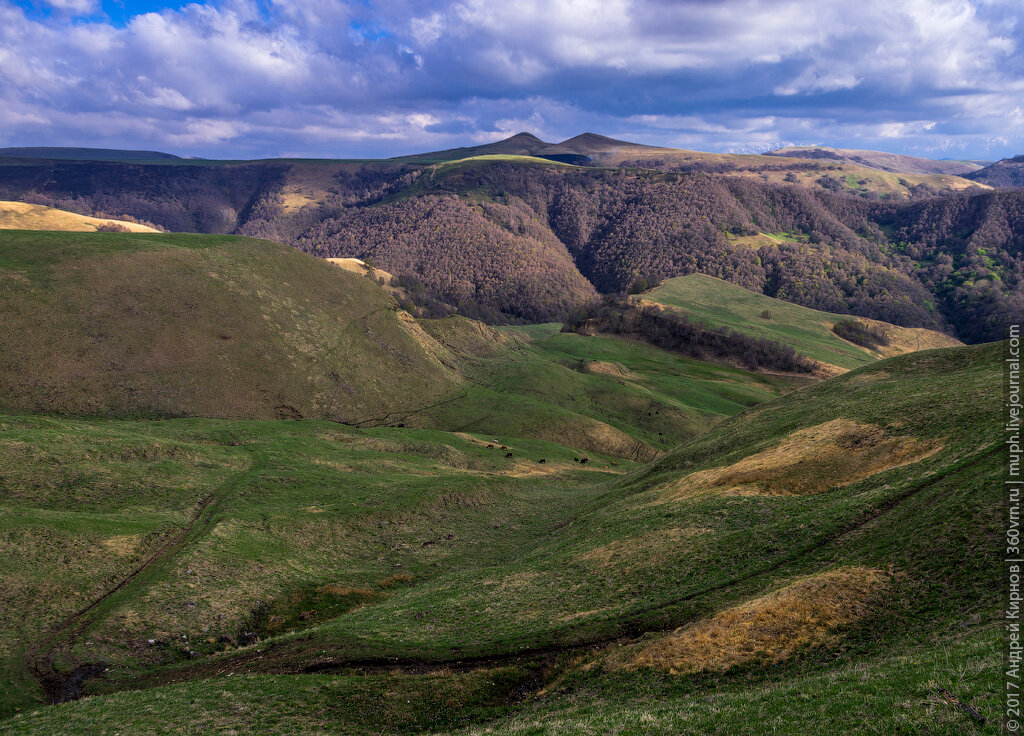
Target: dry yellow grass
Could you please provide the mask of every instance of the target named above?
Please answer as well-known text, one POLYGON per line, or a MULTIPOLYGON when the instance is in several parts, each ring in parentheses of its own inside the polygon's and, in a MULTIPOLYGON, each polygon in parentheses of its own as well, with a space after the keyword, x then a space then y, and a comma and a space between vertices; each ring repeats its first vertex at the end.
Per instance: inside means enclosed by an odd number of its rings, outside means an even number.
POLYGON ((577 621, 581 619, 616 610, 616 606, 606 606, 604 607, 577 612, 567 613, 555 617, 555 620, 562 622, 568 622, 577 621))
POLYGON ((837 639, 837 629, 863 617, 869 610, 872 597, 885 584, 885 574, 877 570, 860 567, 844 567, 798 579, 781 588, 683 628, 645 645, 637 652, 627 650, 612 657, 610 664, 613 668, 635 669, 647 666, 674 674, 685 674, 707 670, 723 671, 736 665, 759 662, 768 663, 782 661, 802 649, 827 644, 837 639))
POLYGON ((341 168, 338 164, 324 163, 320 164, 292 165, 287 172, 286 180, 279 194, 280 202, 286 214, 292 214, 308 205, 316 206, 325 203, 330 197, 332 190, 337 191, 337 177, 341 168))
POLYGON ((115 225, 120 226, 131 232, 140 232, 153 233, 158 231, 151 227, 131 222, 106 218, 96 218, 45 206, 13 201, 0 201, 0 229, 47 230, 85 232, 96 232, 101 225, 115 225))
POLYGON ((922 460, 941 448, 939 443, 908 436, 891 436, 880 428, 843 419, 834 420, 794 432, 773 447, 747 457, 731 465, 697 472, 655 489, 659 502, 680 500, 710 493, 760 494, 767 495, 801 495, 819 493, 856 482, 880 471, 922 460))
MULTIPOLYGON (((925 328, 915 328, 903 327, 880 321, 864 318, 856 318, 861 322, 881 329, 889 340, 889 344, 879 347, 877 351, 882 357, 890 357, 919 350, 964 346, 962 342, 953 337, 937 331, 925 328)), ((832 325, 827 325, 830 330, 832 325)))
POLYGON ((138 545, 140 540, 139 535, 118 535, 107 538, 102 544, 109 551, 120 557, 125 557, 133 553, 138 545))
POLYGON ((556 423, 541 428, 537 433, 539 439, 574 447, 584 450, 627 458, 639 462, 649 462, 655 459, 661 454, 659 450, 636 439, 621 430, 606 423, 589 417, 577 416, 573 420, 556 423))
POLYGON ((823 380, 837 376, 847 372, 849 369, 829 363, 808 358, 808 362, 813 366, 812 372, 815 377, 823 380))
MULTIPOLYGON (((345 270, 361 275, 367 275, 371 268, 364 260, 349 257, 339 258, 332 257, 324 259, 345 270)), ((375 267, 373 267, 373 272, 375 277, 383 277, 387 285, 393 284, 395 278, 391 273, 375 267)))
POLYGON ((521 347, 520 337, 509 332, 496 329, 486 324, 461 317, 450 317, 436 320, 427 319, 420 322, 423 328, 435 340, 460 356, 491 357, 503 356, 507 350, 521 347))
POLYGON ((636 375, 631 371, 619 364, 610 362, 593 360, 585 363, 584 371, 588 373, 628 379, 636 379, 636 375))
POLYGON ((548 459, 543 463, 528 459, 513 460, 510 469, 499 471, 496 475, 518 478, 554 475, 574 471, 607 472, 621 472, 617 469, 613 469, 600 464, 589 463, 585 464, 578 464, 565 461, 557 461, 548 459))

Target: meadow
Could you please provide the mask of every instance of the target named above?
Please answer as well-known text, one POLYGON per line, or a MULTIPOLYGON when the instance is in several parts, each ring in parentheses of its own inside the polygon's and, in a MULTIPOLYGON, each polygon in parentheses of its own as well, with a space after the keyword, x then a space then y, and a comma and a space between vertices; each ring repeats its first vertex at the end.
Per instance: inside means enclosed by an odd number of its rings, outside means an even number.
POLYGON ((28 590, 7 608, 21 629, 7 643, 8 681, 22 688, 1 728, 10 733, 124 731, 145 732, 403 733, 407 732, 576 733, 676 733, 680 730, 814 733, 833 718, 855 732, 979 733, 969 714, 943 698, 940 687, 988 714, 996 703, 998 594, 989 583, 989 561, 998 543, 998 438, 989 418, 999 404, 998 345, 925 352, 889 359, 742 411, 647 466, 575 450, 537 440, 403 428, 356 429, 325 422, 245 422, 199 419, 125 421, 8 417, 2 421, 8 531, 20 544, 5 546, 7 590, 28 590), (33 711, 38 692, 22 670, 26 656, 66 674, 85 663, 103 662, 103 675, 84 682, 87 699, 33 711), (60 622, 142 561, 145 570, 65 627, 60 622), (62 608, 40 607, 31 587, 41 579, 62 608), (149 563, 145 551, 178 533, 181 541, 149 563), (255 631, 269 607, 284 628, 255 631), (165 487, 150 484, 154 457, 164 466, 165 487), (315 609, 331 594, 339 607, 324 620, 315 609), (65 557, 38 558, 40 536, 65 557), (72 562, 85 554, 89 576, 72 562))
POLYGON ((711 328, 725 328, 753 336, 777 341, 790 346, 809 358, 847 370, 871 363, 879 358, 921 349, 954 346, 961 343, 955 339, 934 330, 901 327, 859 317, 862 322, 880 327, 889 336, 889 344, 878 349, 868 349, 843 339, 831 329, 838 322, 851 319, 850 315, 823 312, 757 293, 704 274, 692 274, 667 280, 638 298, 680 311, 711 328))

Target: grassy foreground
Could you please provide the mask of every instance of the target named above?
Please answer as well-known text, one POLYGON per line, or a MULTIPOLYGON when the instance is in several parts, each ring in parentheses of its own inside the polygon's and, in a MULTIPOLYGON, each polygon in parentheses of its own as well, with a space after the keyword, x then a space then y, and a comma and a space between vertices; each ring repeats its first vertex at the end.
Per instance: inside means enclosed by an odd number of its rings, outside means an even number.
MULTIPOLYGON (((1000 542, 999 345, 922 352, 882 361, 741 412, 645 467, 590 452, 584 465, 577 450, 513 436, 400 428, 353 429, 324 422, 247 422, 192 419, 132 421, 7 417, 0 421, 6 544, 1 547, 5 590, 22 591, 4 606, 9 718, 0 727, 6 733, 609 733, 993 733, 998 694, 997 617, 1001 600, 990 570, 1000 542), (95 697, 40 709, 23 663, 34 658, 65 674, 84 663, 103 663, 103 675, 84 684, 95 697), (68 626, 60 623, 147 559, 145 552, 183 528, 182 542, 68 626), (941 695, 942 687, 990 718, 984 727, 941 695), (316 608, 335 595, 326 616, 316 608), (40 598, 62 602, 50 612, 40 598)), ((530 349, 570 355, 575 342, 551 334, 530 349)))
POLYGON ((241 675, 102 697, 25 713, 0 726, 0 732, 35 734, 163 733, 180 734, 313 734, 448 733, 463 736, 504 735, 697 734, 779 733, 812 736, 834 732, 858 733, 967 735, 999 733, 993 725, 981 726, 937 693, 936 684, 955 681, 958 696, 986 712, 997 712, 1001 658, 996 632, 989 630, 854 662, 847 659, 805 674, 789 672, 758 683, 739 678, 704 689, 657 684, 621 690, 595 680, 575 691, 540 696, 518 707, 487 702, 493 691, 509 684, 511 672, 442 677, 426 675, 241 675))

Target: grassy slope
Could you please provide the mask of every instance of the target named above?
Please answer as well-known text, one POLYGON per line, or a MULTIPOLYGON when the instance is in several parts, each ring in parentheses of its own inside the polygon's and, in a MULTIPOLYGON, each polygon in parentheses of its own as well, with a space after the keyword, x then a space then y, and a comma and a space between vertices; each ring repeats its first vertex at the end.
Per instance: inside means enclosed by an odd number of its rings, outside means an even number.
POLYGON ((518 544, 519 534, 540 535, 552 523, 542 509, 562 505, 566 487, 587 487, 629 467, 629 463, 594 455, 585 467, 574 463, 572 450, 544 442, 509 438, 512 459, 477 437, 413 429, 356 429, 325 422, 238 422, 202 419, 154 420, 79 420, 20 416, 0 420, 0 454, 4 468, 0 568, 6 598, 0 648, 8 670, 6 692, 26 697, 30 683, 14 674, 25 647, 141 563, 168 538, 195 517, 204 521, 179 555, 159 563, 89 615, 94 631, 75 657, 64 651, 57 662, 98 655, 112 661, 177 662, 187 647, 216 652, 206 638, 247 629, 256 603, 303 586, 330 582, 385 591, 378 583, 396 573, 413 575, 417 585, 457 568, 497 562, 518 544), (139 651, 139 643, 156 635, 166 646, 139 651))
POLYGON ((634 149, 625 150, 597 157, 600 163, 615 166, 626 162, 644 164, 647 158, 652 166, 663 169, 666 165, 687 166, 695 164, 725 165, 731 168, 730 175, 744 176, 774 183, 792 182, 791 174, 796 178, 796 182, 806 187, 820 187, 818 180, 825 175, 839 180, 845 190, 854 193, 873 192, 898 199, 908 197, 911 187, 922 183, 940 191, 960 191, 975 186, 977 182, 958 176, 943 174, 896 174, 858 165, 827 160, 805 159, 749 154, 725 154, 681 150, 673 151, 646 151, 634 149))
POLYGON ((377 284, 282 245, 227 236, 84 234, 8 231, 0 235, 0 338, 20 349, 0 354, 0 409, 79 415, 200 416, 231 418, 327 418, 351 423, 417 426, 543 438, 581 449, 650 459, 726 415, 781 393, 789 384, 730 369, 678 361, 666 353, 612 340, 564 338, 532 345, 461 319, 417 324, 377 284), (592 349, 623 365, 630 379, 584 371, 581 360, 592 349), (568 352, 547 350, 555 343, 574 345, 568 352))
MULTIPOLYGON (((814 188, 819 187, 818 180, 825 175, 838 179, 844 188, 851 193, 873 192, 900 198, 907 197, 912 186, 924 184, 940 191, 958 191, 977 186, 976 182, 951 174, 900 174, 882 171, 853 163, 826 160, 735 154, 721 154, 672 149, 626 146, 616 150, 594 154, 593 159, 595 166, 644 165, 648 163, 656 168, 674 165, 686 166, 697 163, 732 167, 731 175, 754 177, 774 183, 791 182, 786 176, 792 174, 801 185, 814 188)), ((475 151, 468 149, 464 151, 440 152, 440 157, 414 156, 394 160, 422 164, 450 164, 464 165, 492 160, 514 160, 526 163, 540 163, 551 164, 549 160, 527 155, 493 154, 472 155, 475 151)))
POLYGON ((159 235, 8 231, 0 232, 0 341, 20 348, 0 354, 0 406, 8 410, 108 415, 190 415, 253 418, 288 416, 323 417, 353 422, 379 416, 390 410, 430 404, 456 391, 461 382, 439 359, 418 328, 378 286, 281 244, 225 236, 159 235))
POLYGON ((618 694, 605 683, 594 683, 577 694, 549 695, 517 709, 494 696, 515 683, 515 671, 483 672, 445 677, 406 675, 276 675, 228 677, 173 686, 146 693, 129 692, 36 711, 0 726, 1 732, 35 734, 151 733, 200 734, 397 734, 419 732, 436 734, 537 736, 544 734, 599 736, 605 734, 733 734, 780 733, 813 736, 832 732, 957 735, 998 733, 992 726, 977 729, 966 715, 935 696, 934 683, 956 681, 959 696, 991 714, 1000 706, 996 697, 1001 656, 994 635, 985 632, 856 661, 845 660, 804 676, 767 683, 726 682, 715 688, 665 691, 664 686, 618 694))
POLYGON ((116 224, 133 232, 158 232, 153 228, 136 223, 110 218, 96 218, 41 205, 10 201, 0 201, 0 229, 46 230, 96 232, 99 226, 116 224))
MULTIPOLYGON (((496 733, 676 733, 680 730, 815 733, 832 720, 864 733, 960 733, 971 726, 965 715, 935 700, 933 686, 944 686, 994 716, 998 662, 992 651, 999 596, 989 569, 999 540, 998 427, 1000 384, 998 345, 917 353, 880 362, 744 412, 649 466, 617 480, 603 457, 584 470, 554 445, 515 445, 512 461, 470 438, 409 430, 345 430, 321 423, 227 423, 196 420, 107 425, 225 453, 259 473, 241 476, 224 499, 209 533, 195 540, 144 584, 113 601, 73 649, 81 661, 101 657, 113 667, 99 690, 185 679, 197 670, 217 679, 86 700, 6 722, 11 732, 49 733, 57 722, 69 734, 105 728, 142 732, 156 725, 181 734, 216 726, 246 732, 402 733, 425 728, 448 732, 487 716, 496 733), (670 632, 807 575, 852 565, 881 571, 887 581, 857 620, 834 632, 826 644, 779 660, 677 676, 614 667, 614 660, 670 632), (665 493, 699 471, 711 471, 786 444, 787 437, 839 419, 934 452, 915 462, 842 483, 842 453, 814 455, 778 476, 796 484, 825 477, 838 484, 812 495, 711 492, 671 501, 665 493), (387 594, 313 628, 272 638, 253 648, 215 654, 204 638, 235 631, 256 601, 325 580, 387 594), (506 695, 527 682, 526 659, 475 670, 373 675, 259 675, 366 659, 430 661, 538 650, 551 651, 541 694, 512 709, 506 695), (205 656, 184 663, 180 633, 199 645, 205 656), (547 468, 502 465, 546 453, 547 468), (380 584, 398 571, 412 579, 387 588, 380 584), (171 643, 165 648, 132 644, 153 636, 171 643), (614 640, 611 650, 574 646, 614 640)), ((56 420, 23 420, 10 440, 32 445, 23 433, 50 431, 54 458, 27 463, 25 474, 57 466, 73 432, 56 420)), ((65 464, 86 499, 95 483, 70 457, 65 464)), ((10 488, 51 486, 24 480, 17 470, 4 478, 10 488)), ((73 587, 75 576, 55 563, 53 574, 73 587)))
POLYGON ((469 383, 462 397, 439 405, 412 417, 417 423, 448 429, 498 433, 508 436, 533 436, 584 450, 609 452, 636 460, 648 460, 711 426, 717 421, 799 385, 796 380, 768 377, 742 370, 685 359, 653 347, 613 337, 591 337, 547 331, 540 327, 510 328, 499 331, 484 329, 462 317, 422 322, 425 330, 461 357, 460 370, 469 383), (526 335, 528 342, 514 340, 498 345, 480 335, 526 335))
MULTIPOLYGON (((487 168, 495 164, 514 163, 525 167, 574 168, 573 165, 532 156, 505 154, 487 154, 455 159, 446 159, 426 162, 431 164, 425 173, 410 185, 401 189, 385 198, 384 203, 403 201, 426 193, 436 193, 439 182, 467 169, 487 168)), ((471 200, 485 196, 483 190, 462 187, 459 191, 459 197, 466 197, 471 200)))
POLYGON ((444 170, 448 170, 492 162, 512 162, 529 165, 537 165, 559 167, 571 167, 572 165, 565 163, 528 155, 504 154, 482 154, 443 162, 440 167, 444 170))
MULTIPOLYGON (((642 299, 680 310, 711 327, 725 327, 748 335, 776 340, 815 360, 850 369, 871 363, 883 357, 883 353, 858 346, 840 338, 831 331, 832 324, 852 316, 823 312, 769 297, 707 275, 692 274, 687 276, 669 279, 654 289, 642 295, 642 299), (766 320, 761 313, 769 311, 771 318, 766 320)), ((899 328, 872 320, 863 320, 880 326, 893 335, 894 348, 889 352, 914 350, 916 345, 923 347, 955 346, 960 342, 932 330, 899 328)))

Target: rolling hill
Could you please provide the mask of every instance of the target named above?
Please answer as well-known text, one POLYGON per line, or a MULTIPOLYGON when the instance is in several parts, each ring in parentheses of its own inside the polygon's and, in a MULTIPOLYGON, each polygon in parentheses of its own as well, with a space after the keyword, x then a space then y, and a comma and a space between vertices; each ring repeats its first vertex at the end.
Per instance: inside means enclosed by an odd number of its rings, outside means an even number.
MULTIPOLYGON (((851 159, 825 154, 803 158, 785 155, 759 154, 727 154, 640 146, 610 146, 591 155, 592 163, 604 166, 631 168, 641 168, 680 173, 700 172, 722 175, 738 176, 774 184, 791 183, 814 189, 837 191, 870 199, 902 200, 988 186, 963 176, 946 173, 899 173, 851 159)), ((939 162, 921 159, 944 170, 961 163, 939 162)), ((885 156, 879 152, 857 152, 885 156)))
POLYGON ((357 422, 440 400, 458 389, 462 380, 443 362, 420 328, 375 283, 281 245, 232 237, 7 231, 0 234, 0 268, 5 286, 0 295, 0 340, 20 348, 0 356, 0 404, 7 410, 96 415, 200 416, 245 418, 314 417, 357 422))
POLYGON ((1004 188, 1024 186, 1024 156, 1015 156, 994 163, 970 174, 967 178, 987 186, 1004 188))
POLYGON ((157 151, 62 147, 8 147, 0 149, 0 158, 29 158, 55 160, 114 161, 130 161, 137 160, 148 161, 165 159, 169 160, 173 159, 182 160, 178 156, 157 151))
POLYGON ((983 168, 979 163, 931 159, 879 151, 846 149, 841 149, 822 146, 791 146, 768 152, 766 155, 807 159, 828 160, 858 165, 883 171, 906 174, 942 174, 960 176, 976 172, 983 168))
MULTIPOLYGON (((866 211, 833 210, 831 199, 796 187, 774 188, 736 177, 717 179, 702 174, 687 177, 501 161, 468 160, 462 165, 449 164, 416 182, 407 193, 369 207, 352 207, 305 230, 294 244, 316 255, 369 257, 394 274, 413 272, 441 302, 476 304, 511 319, 563 319, 568 311, 588 299, 586 280, 604 294, 625 290, 640 276, 651 282, 699 270, 755 289, 787 290, 795 302, 832 311, 852 310, 852 302, 860 314, 893 322, 937 326, 943 318, 924 306, 928 295, 905 271, 895 256, 859 234, 869 227, 866 211), (756 249, 730 239, 732 233, 779 232, 781 237, 756 249), (525 266, 514 251, 538 253, 525 266), (470 276, 464 283, 452 278, 452 267, 470 276), (831 274, 821 273, 825 259, 835 264, 831 274), (538 278, 537 282, 512 288, 517 281, 538 278), (802 277, 805 271, 816 272, 812 281, 802 277), (456 267, 443 265, 457 254, 456 267), (471 291, 467 284, 479 282, 483 286, 471 291), (504 245, 491 249, 491 240, 504 245)), ((468 315, 495 319, 484 310, 468 315)))
POLYGON ((505 139, 487 144, 395 157, 394 160, 406 162, 424 162, 435 163, 444 162, 484 155, 514 155, 533 156, 546 147, 552 145, 527 132, 522 132, 505 139))
POLYGON ((0 234, 0 341, 20 348, 0 355, 0 410, 83 416, 184 416, 242 419, 325 419, 363 426, 413 426, 545 439, 585 450, 648 460, 726 417, 802 383, 689 360, 622 340, 498 331, 463 318, 415 321, 376 281, 278 244, 228 236, 164 235, 6 231, 0 234), (598 354, 613 370, 604 373, 591 357, 598 354))
POLYGON ((546 142, 527 132, 522 132, 505 139, 487 144, 405 156, 395 157, 394 161, 441 163, 480 156, 501 155, 516 155, 558 159, 568 156, 573 163, 587 162, 602 154, 636 150, 667 151, 672 150, 615 139, 592 133, 584 133, 557 143, 546 142))
POLYGON ((18 202, 0 201, 0 229, 41 230, 76 232, 95 232, 101 229, 154 233, 159 231, 151 227, 126 220, 96 218, 45 206, 18 202))
POLYGON ((513 457, 487 447, 489 436, 391 428, 356 429, 326 422, 238 422, 196 419, 130 421, 14 416, 0 418, 5 492, 0 570, 9 596, 4 631, 10 719, 0 722, 1 732, 37 734, 118 731, 398 734, 720 732, 818 734, 824 726, 849 732, 992 733, 999 705, 1001 596, 990 569, 1001 532, 1000 457, 1001 347, 988 345, 921 352, 883 360, 738 414, 645 467, 596 455, 583 465, 556 444, 500 437, 513 457), (49 708, 31 704, 33 683, 19 661, 35 666, 53 696, 94 695, 49 708), (989 722, 979 727, 958 703, 967 703, 989 722))
POLYGON ((564 244, 536 218, 535 213, 518 203, 507 205, 496 202, 466 204, 456 199, 434 195, 413 198, 365 209, 353 209, 309 229, 298 241, 303 249, 323 256, 348 255, 369 258, 390 272, 412 276, 432 286, 432 293, 443 302, 462 306, 462 314, 500 319, 510 316, 540 322, 563 317, 577 305, 597 296, 593 286, 579 271, 564 244), (485 307, 488 311, 474 312, 472 306, 485 307))
POLYGON ((636 155, 642 155, 650 153, 669 152, 675 150, 624 141, 593 133, 585 133, 555 144, 553 144, 539 150, 535 155, 557 161, 581 165, 589 165, 600 164, 610 157, 636 155))
MULTIPOLYGON (((455 313, 493 323, 563 321, 594 298, 698 271, 814 309, 875 319, 905 326, 954 330, 968 342, 999 338, 998 324, 1009 314, 1020 314, 1021 267, 981 184, 948 174, 898 174, 835 160, 705 153, 645 147, 588 133, 554 145, 522 133, 499 143, 386 161, 113 161, 0 159, 0 198, 27 200, 90 216, 129 218, 175 232, 231 233, 286 243, 323 257, 371 259, 403 282, 408 306, 423 318, 455 313), (954 208, 960 229, 949 238, 934 239, 914 213, 927 209, 954 208)), ((1017 207, 1010 192, 998 204, 1011 213, 1017 207)))
POLYGON ((639 303, 651 303, 679 311, 711 329, 725 328, 755 337, 770 339, 792 347, 801 354, 832 367, 847 370, 866 365, 882 358, 916 350, 957 346, 963 343, 943 333, 921 328, 904 328, 882 322, 858 318, 861 322, 872 325, 885 335, 888 343, 874 348, 858 345, 841 338, 832 330, 836 323, 850 319, 849 315, 834 314, 810 309, 763 295, 703 274, 693 274, 665 281, 656 288, 637 297, 639 303))

